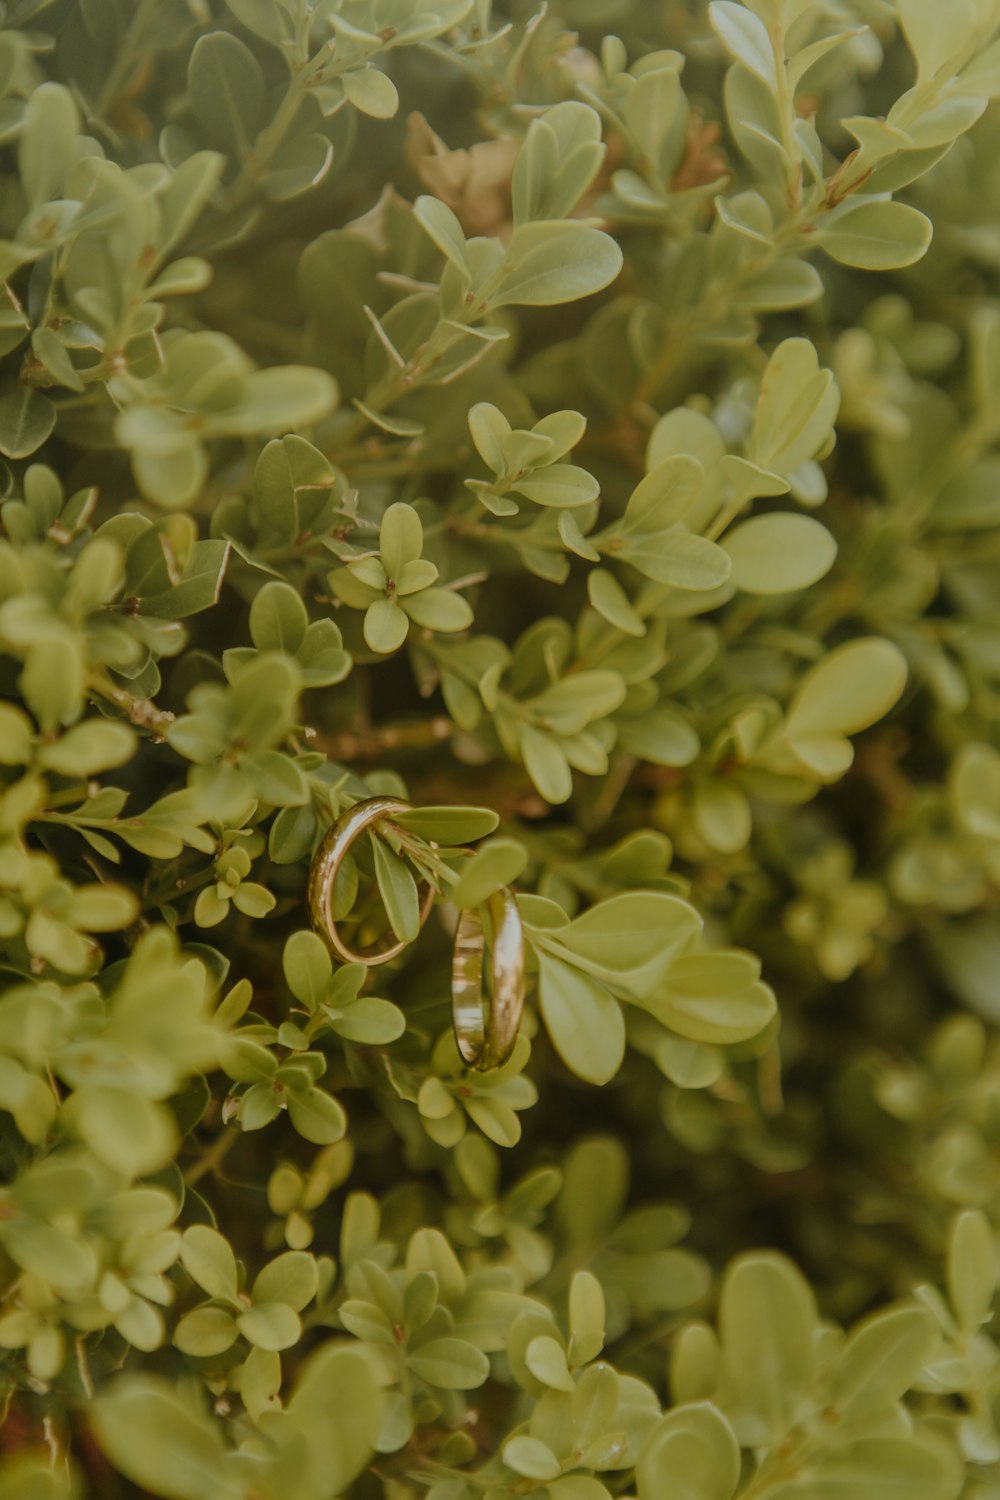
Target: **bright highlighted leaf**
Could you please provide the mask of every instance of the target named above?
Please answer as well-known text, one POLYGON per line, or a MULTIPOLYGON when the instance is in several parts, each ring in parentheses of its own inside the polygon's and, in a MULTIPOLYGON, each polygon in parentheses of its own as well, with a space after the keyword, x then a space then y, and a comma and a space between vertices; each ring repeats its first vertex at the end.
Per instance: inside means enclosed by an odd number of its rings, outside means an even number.
POLYGON ((608 1082, 620 1068, 625 1048, 625 1025, 620 1006, 603 984, 545 952, 539 954, 540 981, 539 994, 542 1015, 554 1045, 568 1068, 590 1083, 601 1084, 608 1082))
POLYGON ((884 271, 906 267, 921 259, 931 244, 933 226, 926 216, 911 206, 888 200, 855 203, 823 225, 817 237, 823 249, 834 259, 844 265, 872 271, 884 271))
POLYGON ((731 580, 739 589, 756 594, 782 594, 805 588, 816 582, 830 570, 836 557, 836 544, 827 529, 813 518, 792 513, 774 513, 749 519, 726 534, 722 545, 732 562, 731 580))
POLYGON ((599 230, 573 223, 537 223, 521 225, 512 236, 507 256, 508 267, 497 294, 490 298, 490 306, 521 305, 554 305, 572 302, 591 295, 607 286, 620 273, 623 254, 615 241, 599 230))
POLYGON ((896 703, 906 683, 907 665, 902 653, 891 642, 874 637, 855 640, 836 649, 808 672, 793 698, 784 729, 789 740, 806 740, 834 734, 844 735, 856 733, 883 717, 896 703))
POLYGON ((813 1377, 817 1354, 815 1338, 818 1320, 813 1294, 799 1271, 783 1255, 756 1251, 739 1257, 724 1277, 719 1314, 719 1326, 723 1353, 724 1407, 743 1446, 768 1446, 778 1443, 798 1419, 813 1377))
POLYGON ((668 1493, 680 1500, 730 1500, 736 1490, 740 1474, 740 1451, 731 1427, 719 1410, 707 1403, 679 1406, 665 1416, 653 1429, 645 1443, 636 1468, 636 1477, 639 1500, 656 1500, 668 1493))

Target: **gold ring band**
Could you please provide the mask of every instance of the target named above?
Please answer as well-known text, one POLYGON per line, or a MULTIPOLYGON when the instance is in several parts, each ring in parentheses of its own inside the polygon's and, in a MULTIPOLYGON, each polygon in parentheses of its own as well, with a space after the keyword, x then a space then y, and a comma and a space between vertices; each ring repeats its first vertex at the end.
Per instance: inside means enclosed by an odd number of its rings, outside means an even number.
MULTIPOLYGON (((333 900, 336 877, 353 842, 366 829, 380 821, 391 822, 393 815, 411 810, 411 804, 399 798, 380 796, 358 802, 340 817, 327 832, 317 850, 310 871, 307 900, 313 926, 322 934, 339 957, 348 963, 355 962, 371 967, 385 963, 396 956, 408 946, 407 940, 400 940, 386 948, 369 954, 356 953, 345 944, 339 933, 333 914, 333 900)), ((434 887, 429 884, 420 911, 420 928, 424 925, 432 907, 435 894, 434 887)))
POLYGON ((483 979, 485 944, 482 911, 473 907, 462 911, 456 931, 452 967, 452 992, 454 1027, 458 1049, 465 1063, 481 1072, 500 1067, 510 1056, 517 1039, 525 995, 523 927, 514 892, 505 887, 490 897, 487 905, 492 922, 491 991, 488 1019, 485 1013, 483 979))

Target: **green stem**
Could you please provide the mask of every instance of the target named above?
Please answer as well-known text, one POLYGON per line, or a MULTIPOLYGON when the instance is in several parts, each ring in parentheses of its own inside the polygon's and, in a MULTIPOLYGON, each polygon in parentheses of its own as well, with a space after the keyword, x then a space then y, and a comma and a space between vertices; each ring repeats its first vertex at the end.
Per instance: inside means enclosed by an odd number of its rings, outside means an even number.
POLYGON ((92 674, 89 683, 90 689, 120 709, 131 722, 139 727, 148 729, 160 738, 176 717, 172 712, 159 709, 151 700, 137 697, 115 683, 103 673, 98 671, 92 674))
POLYGON ((776 78, 776 101, 780 120, 781 140, 785 158, 786 187, 790 211, 794 215, 798 213, 802 204, 802 180, 801 155, 795 135, 795 112, 793 91, 790 86, 785 61, 785 29, 778 23, 772 30, 770 35, 776 78))
POLYGON ((374 759, 385 753, 433 748, 449 738, 454 728, 448 717, 436 716, 430 719, 407 724, 387 725, 364 730, 347 730, 329 738, 318 733, 311 746, 341 764, 363 759, 374 759))
MULTIPOLYGON (((38 820, 45 820, 55 809, 68 806, 75 806, 86 802, 88 795, 88 785, 87 781, 81 781, 57 793, 54 793, 47 798, 45 810, 38 820)), ((57 820, 73 822, 82 821, 90 821, 85 819, 67 818, 60 815, 57 820)))
POLYGON ((300 110, 306 91, 303 70, 295 70, 292 75, 288 88, 270 123, 260 133, 245 157, 239 173, 227 192, 227 207, 232 210, 241 206, 255 195, 258 182, 282 145, 300 110))
POLYGON ((242 1128, 236 1121, 229 1123, 206 1152, 184 1175, 184 1182, 191 1187, 220 1164, 242 1134, 242 1128))

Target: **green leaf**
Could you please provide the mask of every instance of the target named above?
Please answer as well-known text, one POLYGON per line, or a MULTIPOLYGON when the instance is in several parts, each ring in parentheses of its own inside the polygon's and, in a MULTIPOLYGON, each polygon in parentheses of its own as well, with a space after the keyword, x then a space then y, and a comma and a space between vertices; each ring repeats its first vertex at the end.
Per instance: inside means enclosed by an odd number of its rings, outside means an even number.
POLYGON ((71 91, 60 83, 42 82, 31 90, 25 112, 18 150, 18 165, 22 183, 30 206, 36 208, 46 201, 63 197, 62 189, 77 156, 79 129, 79 113, 71 91))
POLYGON ((720 1351, 715 1331, 704 1321, 697 1319, 685 1325, 677 1335, 671 1352, 669 1373, 670 1387, 675 1399, 681 1403, 691 1403, 710 1398, 718 1386, 720 1351))
POLYGON ((597 1358, 604 1344, 606 1324, 606 1306, 604 1293, 600 1281, 588 1270, 579 1270, 574 1274, 570 1284, 569 1302, 570 1358, 575 1367, 597 1358))
POLYGON ((311 1012, 315 1011, 324 998, 333 973, 330 955, 327 946, 317 934, 306 931, 299 931, 292 934, 286 942, 283 955, 283 969, 286 980, 292 992, 311 1012))
POLYGON ((975 35, 978 19, 973 0, 956 0, 944 10, 932 0, 898 0, 897 9, 905 36, 918 64, 919 77, 929 79, 940 71, 965 49, 975 35))
POLYGON ((702 922, 694 908, 680 898, 666 892, 637 891, 618 894, 594 905, 552 936, 579 961, 601 975, 613 980, 640 975, 644 984, 651 973, 662 974, 679 959, 701 929, 702 922))
POLYGON ((466 243, 461 224, 454 212, 438 199, 427 196, 419 196, 414 203, 414 215, 423 228, 446 259, 462 273, 466 273, 466 243))
POLYGON ((938 1343, 939 1334, 933 1318, 921 1307, 900 1305, 874 1314, 852 1330, 834 1370, 832 1385, 835 1400, 845 1415, 869 1415, 898 1401, 913 1384, 938 1343))
POLYGON ((550 803, 557 805, 568 800, 572 792, 572 774, 567 759, 557 740, 551 736, 526 724, 521 731, 520 748, 525 767, 538 791, 550 803))
MULTIPOLYGON (((33 727, 27 715, 18 707, 12 704, 0 702, 0 765, 23 766, 32 758, 33 727)), ((65 735, 52 745, 44 748, 48 751, 56 753, 58 758, 65 735)))
POLYGON ((292 1347, 299 1341, 302 1332, 301 1323, 293 1308, 279 1301, 257 1303, 237 1316, 236 1323, 240 1333, 256 1347, 272 1351, 279 1351, 292 1347))
POLYGON ((735 306, 758 312, 790 310, 811 305, 822 297, 825 289, 822 279, 815 267, 807 262, 786 255, 766 265, 739 289, 734 300, 735 306))
POLYGON ((316 1486, 319 1494, 343 1495, 371 1459, 375 1439, 382 1422, 385 1399, 373 1362, 360 1350, 346 1346, 342 1341, 327 1341, 304 1362, 286 1409, 298 1428, 309 1435, 308 1445, 315 1474, 321 1476, 316 1486), (336 1419, 331 1421, 331 1412, 336 1412, 336 1419))
POLYGON ((315 509, 325 506, 336 481, 330 460, 305 439, 293 434, 269 442, 262 451, 254 471, 254 500, 257 512, 269 531, 284 539, 292 539, 312 523, 315 509))
POLYGON ((272 156, 262 186, 265 196, 273 202, 284 203, 318 185, 326 176, 333 162, 334 150, 332 142, 319 131, 294 137, 286 142, 272 156))
POLYGON ((622 703, 626 695, 626 686, 621 676, 615 672, 598 669, 579 672, 566 676, 545 689, 532 700, 531 706, 535 714, 554 735, 569 736, 577 734, 594 720, 600 719, 615 711, 622 703))
POLYGON ((306 609, 300 595, 287 584, 274 580, 265 584, 253 598, 249 619, 250 633, 256 647, 261 650, 281 650, 295 656, 304 639, 309 622, 306 609))
POLYGON ((150 293, 158 295, 182 295, 191 294, 204 290, 212 281, 212 267, 208 262, 198 257, 182 257, 165 267, 150 288, 150 293))
POLYGON ((235 1256, 227 1241, 218 1231, 203 1225, 194 1225, 186 1230, 182 1239, 180 1259, 182 1264, 194 1281, 212 1298, 235 1302, 238 1295, 238 1278, 235 1256))
POLYGON ((646 626, 641 616, 637 613, 623 588, 613 574, 602 568, 592 569, 588 576, 588 596, 593 607, 610 623, 627 635, 640 637, 645 634, 646 626))
POLYGON ((981 1325, 989 1321, 997 1283, 997 1265, 992 1229, 986 1216, 980 1210, 967 1210, 956 1217, 950 1237, 947 1271, 949 1295, 961 1328, 971 1334, 981 1325))
MULTIPOLYGON (((75 777, 88 776, 121 766, 131 759, 136 749, 137 741, 133 730, 127 725, 108 720, 90 719, 67 730, 60 738, 41 747, 39 759, 44 766, 62 775, 75 777)), ((0 762, 4 756, 0 748, 0 762)))
POLYGON ((256 58, 246 45, 230 32, 214 31, 199 38, 191 53, 188 75, 188 95, 191 106, 211 143, 238 159, 246 153, 264 122, 264 76, 256 58))
POLYGON ((253 790, 258 799, 277 807, 300 806, 307 804, 310 799, 309 785, 302 771, 289 756, 279 750, 263 749, 241 756, 240 769, 252 782, 253 790))
POLYGON ((414 623, 423 628, 450 633, 468 629, 473 621, 473 613, 469 604, 461 595, 445 589, 435 588, 426 588, 417 593, 405 596, 401 607, 414 623))
POLYGON ((118 1378, 106 1393, 100 1394, 90 1407, 89 1418, 102 1451, 125 1477, 142 1488, 170 1500, 240 1500, 244 1487, 237 1473, 230 1471, 220 1428, 189 1397, 176 1391, 165 1378, 147 1375, 127 1375, 118 1378))
POLYGON ((639 1500, 656 1500, 668 1493, 677 1500, 731 1500, 739 1483, 741 1464, 740 1449, 732 1429, 720 1411, 706 1402, 675 1407, 656 1424, 645 1441, 636 1466, 636 1478, 639 1500))
MULTIPOLYGON (((208 457, 201 443, 192 435, 178 435, 171 447, 132 447, 132 465, 137 483, 145 496, 166 509, 178 509, 187 505, 199 495, 207 478, 209 469, 208 457)), ((123 421, 128 412, 119 418, 117 433, 119 440, 127 447, 131 446, 131 427, 126 427, 123 421)))
POLYGON ((599 494, 599 482, 583 468, 572 464, 553 463, 530 471, 527 475, 514 481, 510 486, 514 491, 541 505, 554 508, 570 508, 585 505, 596 499, 599 494))
POLYGON ((515 164, 512 189, 515 225, 532 220, 558 219, 568 217, 598 172, 604 155, 600 118, 594 109, 573 100, 552 105, 543 117, 532 120, 515 164))
POLYGON ((343 1009, 330 1008, 331 1024, 338 1035, 365 1046, 384 1046, 402 1036, 406 1029, 406 1018, 397 1006, 385 1000, 370 996, 360 998, 343 1009))
POLYGON ((350 672, 353 664, 350 655, 343 649, 341 633, 332 620, 322 619, 312 623, 307 630, 305 638, 297 653, 304 688, 328 686, 341 682, 350 672))
POLYGON ((709 1088, 719 1080, 725 1071, 725 1055, 718 1047, 665 1035, 657 1044, 655 1058, 657 1065, 668 1079, 680 1088, 689 1089, 709 1088))
POLYGON ((657 582, 687 591, 708 591, 719 587, 728 579, 731 569, 730 560, 721 547, 705 538, 682 531, 672 531, 635 539, 630 538, 619 554, 641 573, 657 582))
POLYGON ((196 1358, 210 1358, 223 1353, 231 1347, 238 1337, 238 1329, 232 1316, 226 1309, 203 1307, 192 1310, 181 1318, 176 1327, 173 1340, 176 1347, 184 1353, 196 1358))
POLYGON ((296 1311, 301 1311, 316 1295, 319 1285, 319 1273, 315 1257, 303 1251, 288 1251, 278 1256, 261 1271, 252 1286, 252 1298, 255 1305, 259 1303, 278 1303, 285 1304, 296 1311))
MULTIPOLYGON (((517 1114, 514 1109, 500 1098, 487 1094, 481 1094, 463 1100, 464 1107, 469 1116, 487 1138, 503 1148, 510 1149, 517 1144, 521 1136, 521 1125, 517 1114)), ((531 1096, 522 1098, 525 1105, 535 1102, 535 1090, 524 1080, 531 1096)))
POLYGON ((395 115, 399 106, 399 98, 392 80, 381 70, 371 65, 344 73, 340 79, 345 95, 352 104, 363 113, 377 119, 389 119, 395 115))
POLYGON ((53 378, 56 383, 80 392, 85 388, 83 380, 73 364, 66 347, 55 332, 49 328, 40 327, 33 330, 31 337, 32 352, 53 378))
POLYGON ((864 1494, 867 1500, 952 1500, 960 1491, 962 1480, 954 1449, 928 1437, 913 1434, 906 1437, 891 1436, 863 1438, 839 1448, 827 1449, 816 1461, 801 1472, 794 1486, 783 1486, 773 1492, 774 1500, 795 1500, 795 1496, 808 1496, 810 1500, 843 1500, 843 1497, 864 1494))
POLYGON ((138 1177, 165 1167, 171 1159, 179 1143, 174 1117, 165 1106, 124 1089, 88 1084, 76 1091, 68 1105, 74 1126, 98 1158, 130 1178, 138 1177))
POLYGON ((535 306, 565 304, 593 294, 607 286, 618 275, 623 263, 622 253, 617 243, 601 231, 581 224, 542 222, 522 225, 515 229, 508 247, 505 272, 497 292, 490 297, 490 306, 525 305, 535 306))
POLYGON ((399 942, 413 942, 420 930, 420 905, 416 882, 404 859, 393 851, 380 836, 376 835, 371 839, 376 877, 392 930, 399 942))
POLYGON ((813 1378, 816 1359, 815 1336, 818 1320, 812 1292, 798 1270, 783 1256, 769 1252, 755 1252, 738 1257, 724 1276, 720 1299, 719 1326, 723 1354, 724 1408, 742 1445, 775 1447, 796 1422, 813 1378))
POLYGON ((725 1045, 745 1040, 762 1032, 776 1013, 776 1000, 771 988, 755 979, 760 966, 752 956, 735 952, 684 955, 673 964, 665 982, 647 1001, 649 1007, 665 1025, 688 1039, 704 1043, 725 1045))
POLYGON ((460 908, 475 908, 484 904, 493 893, 514 882, 522 873, 528 861, 528 851, 519 841, 506 838, 491 839, 474 853, 471 859, 459 866, 460 877, 456 885, 449 891, 449 900, 460 908))
POLYGON ((772 483, 775 474, 787 476, 815 457, 829 440, 839 408, 840 396, 831 372, 820 368, 815 347, 807 339, 786 339, 776 349, 769 360, 763 379, 755 413, 749 452, 753 464, 766 472, 762 476, 764 487, 752 476, 750 494, 780 493, 780 487, 772 483))
POLYGON ((6 1253, 15 1264, 73 1299, 91 1288, 98 1273, 98 1261, 93 1245, 81 1242, 53 1225, 21 1216, 3 1225, 0 1240, 6 1253))
POLYGON ((279 811, 273 821, 268 839, 268 853, 275 863, 283 865, 296 863, 312 851, 317 826, 315 812, 310 805, 295 806, 291 805, 279 811))
POLYGON ((746 847, 751 836, 753 823, 750 805, 745 792, 740 786, 732 782, 715 780, 699 782, 695 787, 692 814, 698 832, 710 848, 726 854, 734 853, 746 847))
POLYGON ((632 493, 626 506, 621 528, 627 533, 658 533, 684 520, 704 489, 705 472, 700 462, 687 454, 673 454, 654 464, 632 493))
POLYGON ((841 264, 866 270, 881 271, 896 269, 912 265, 923 257, 930 245, 933 233, 932 222, 922 213, 908 205, 885 199, 850 204, 843 210, 825 221, 816 236, 817 241, 829 256, 841 264))
POLYGON ((607 1487, 593 1476, 577 1472, 563 1476, 549 1483, 547 1487, 550 1500, 612 1500, 611 1494, 607 1487))
POLYGON ((740 62, 772 89, 777 89, 777 81, 774 54, 766 28, 760 19, 743 5, 726 0, 714 0, 709 7, 709 18, 713 28, 735 61, 740 62))
POLYGON ((468 413, 468 426, 475 446, 481 458, 496 475, 502 475, 506 469, 506 459, 503 443, 511 434, 511 425, 495 405, 487 402, 481 402, 474 405, 468 413))
POLYGON ((305 1139, 319 1145, 333 1144, 342 1139, 346 1132, 347 1124, 346 1115, 337 1100, 319 1088, 311 1087, 291 1093, 288 1100, 288 1112, 293 1126, 297 1133, 305 1139))
POLYGON ((516 1473, 537 1481, 553 1480, 560 1474, 562 1466, 550 1448, 539 1439, 524 1434, 508 1439, 501 1450, 504 1463, 516 1473))
POLYGON ((0 452, 8 458, 23 459, 36 452, 50 436, 55 426, 56 408, 48 398, 31 387, 20 385, 0 398, 0 452))
POLYGON ((425 806, 393 814, 393 821, 406 830, 426 840, 433 840, 444 846, 452 847, 475 842, 494 832, 499 823, 499 815, 491 809, 459 806, 425 806))
POLYGON ((423 550, 423 528, 417 511, 410 505, 404 502, 398 502, 389 506, 382 519, 379 535, 379 551, 387 579, 397 581, 405 565, 420 558, 423 550))
POLYGON ((241 1399, 252 1419, 257 1423, 265 1411, 274 1410, 279 1406, 278 1397, 282 1382, 281 1361, 277 1351, 268 1351, 255 1347, 250 1352, 240 1372, 239 1390, 241 1399))
POLYGON ((184 618, 211 608, 218 600, 230 554, 229 543, 217 540, 207 540, 196 543, 192 549, 179 579, 170 587, 157 591, 140 593, 135 591, 141 613, 171 620, 184 618))
POLYGON ((569 1371, 565 1352, 561 1344, 555 1338, 548 1336, 538 1336, 530 1342, 525 1354, 525 1362, 531 1374, 549 1388, 572 1393, 575 1389, 575 1383, 569 1371))
POLYGON ((370 649, 380 654, 390 654, 402 645, 408 633, 409 621, 407 614, 393 600, 382 598, 376 600, 367 607, 364 622, 364 638, 370 649))
POLYGON ((225 157, 211 151, 196 151, 176 167, 159 198, 160 230, 158 244, 161 260, 181 242, 200 214, 217 186, 225 167, 225 157))
POLYGON ((448 1390, 471 1390, 481 1387, 488 1377, 490 1369, 488 1357, 468 1341, 451 1337, 440 1337, 422 1344, 407 1357, 407 1364, 414 1374, 436 1388, 448 1390))
POLYGON ((727 534, 721 545, 732 561, 731 581, 739 588, 749 593, 769 595, 787 593, 808 587, 828 573, 836 557, 836 543, 825 527, 813 518, 792 513, 775 513, 750 518, 727 534))
POLYGON ((243 396, 238 405, 216 420, 221 430, 237 435, 254 436, 275 434, 314 424, 330 413, 337 404, 339 392, 336 382, 324 371, 306 366, 284 365, 256 371, 246 377, 243 396))
POLYGON ((547 1029, 557 1051, 568 1068, 586 1081, 595 1084, 605 1084, 616 1074, 624 1058, 625 1044, 625 1024, 619 1004, 601 983, 545 951, 538 953, 540 1009, 547 1029))
POLYGON ((273 0, 226 0, 227 6, 240 22, 255 34, 275 45, 291 40, 293 35, 292 22, 284 7, 273 0))
POLYGON ((276 896, 258 883, 242 881, 232 892, 232 902, 237 910, 254 919, 259 919, 270 913, 276 905, 276 896))
POLYGON ((785 734, 792 741, 811 740, 831 735, 850 735, 868 727, 886 714, 899 699, 907 680, 907 664, 900 650, 887 640, 875 637, 854 639, 833 651, 808 671, 793 697, 786 720, 785 734))
POLYGON ((657 765, 680 767, 691 764, 698 756, 701 746, 697 733, 680 714, 666 707, 658 707, 636 718, 622 718, 618 720, 620 747, 628 753, 657 765))

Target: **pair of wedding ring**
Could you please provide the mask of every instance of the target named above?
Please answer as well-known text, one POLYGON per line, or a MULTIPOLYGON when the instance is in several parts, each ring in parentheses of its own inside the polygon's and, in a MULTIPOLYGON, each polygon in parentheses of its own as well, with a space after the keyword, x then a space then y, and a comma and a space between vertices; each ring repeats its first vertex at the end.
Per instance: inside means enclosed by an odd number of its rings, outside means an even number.
MULTIPOLYGON (((492 929, 491 962, 492 993, 487 1007, 484 992, 485 929, 483 909, 463 909, 455 932, 451 978, 453 1017, 457 1046, 464 1062, 480 1072, 499 1068, 510 1056, 517 1039, 525 994, 523 928, 514 892, 506 886, 491 896, 485 906, 492 929)), ((391 960, 408 945, 400 940, 372 953, 354 952, 343 940, 332 911, 336 878, 354 841, 368 828, 376 835, 376 824, 402 832, 392 821, 395 815, 411 810, 409 802, 381 795, 354 804, 328 831, 317 850, 309 875, 308 902, 312 923, 342 960, 373 967, 391 960)), ((420 928, 425 924, 434 903, 435 889, 429 882, 420 909, 420 928)))

